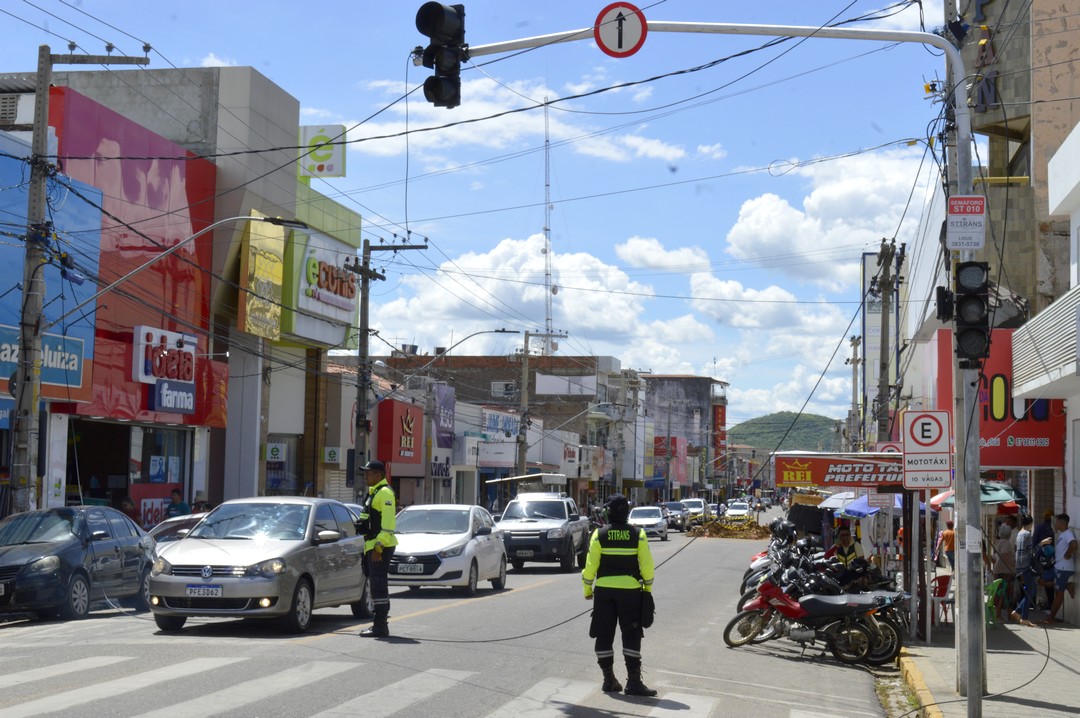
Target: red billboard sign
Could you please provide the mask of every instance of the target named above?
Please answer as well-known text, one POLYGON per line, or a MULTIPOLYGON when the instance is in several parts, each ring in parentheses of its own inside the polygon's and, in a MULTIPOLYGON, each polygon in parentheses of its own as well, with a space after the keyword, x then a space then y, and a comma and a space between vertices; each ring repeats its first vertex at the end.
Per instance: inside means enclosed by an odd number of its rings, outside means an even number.
POLYGON ((422 408, 412 404, 390 399, 385 399, 378 404, 378 458, 391 466, 391 475, 393 475, 393 466, 403 464, 420 464, 423 458, 424 446, 424 425, 422 408))
POLYGON ((904 470, 902 454, 867 452, 863 453, 775 453, 774 458, 774 474, 777 486, 794 487, 809 487, 840 486, 848 487, 896 485, 902 485, 904 470))

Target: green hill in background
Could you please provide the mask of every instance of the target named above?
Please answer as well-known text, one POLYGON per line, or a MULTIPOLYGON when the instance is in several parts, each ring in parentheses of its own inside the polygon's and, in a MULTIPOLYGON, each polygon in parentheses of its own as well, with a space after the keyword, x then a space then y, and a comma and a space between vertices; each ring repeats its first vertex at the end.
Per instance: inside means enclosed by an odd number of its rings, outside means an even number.
POLYGON ((813 451, 840 451, 842 439, 837 429, 839 423, 837 419, 819 415, 806 414, 798 415, 794 412, 779 412, 745 421, 728 429, 728 446, 739 445, 750 446, 767 456, 769 452, 798 450, 813 451))

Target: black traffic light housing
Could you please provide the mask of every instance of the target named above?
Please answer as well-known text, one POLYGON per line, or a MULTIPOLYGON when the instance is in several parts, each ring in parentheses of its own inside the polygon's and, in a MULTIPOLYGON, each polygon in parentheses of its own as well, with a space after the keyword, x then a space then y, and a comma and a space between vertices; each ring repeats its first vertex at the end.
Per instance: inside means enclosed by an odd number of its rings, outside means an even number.
POLYGON ((961 359, 977 360, 989 357, 990 339, 989 266, 987 262, 969 261, 956 264, 955 320, 956 354, 961 359))
POLYGON ((465 14, 464 5, 447 5, 436 2, 427 2, 420 7, 416 16, 416 27, 419 32, 429 37, 431 43, 422 51, 421 59, 423 66, 434 70, 435 74, 424 81, 425 98, 438 107, 452 108, 460 105, 460 74, 461 62, 468 59, 468 49, 464 39, 465 31, 465 14))

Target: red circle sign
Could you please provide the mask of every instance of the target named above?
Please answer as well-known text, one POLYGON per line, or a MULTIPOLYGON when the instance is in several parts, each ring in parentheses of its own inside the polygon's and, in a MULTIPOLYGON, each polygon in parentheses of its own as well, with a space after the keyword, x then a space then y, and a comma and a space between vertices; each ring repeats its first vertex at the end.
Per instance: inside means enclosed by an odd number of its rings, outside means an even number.
POLYGON ((935 416, 931 414, 923 414, 915 417, 911 424, 909 431, 909 438, 918 445, 924 447, 931 447, 936 445, 941 439, 945 430, 940 420, 935 416), (926 424, 933 424, 929 428, 932 436, 925 436, 926 424), (916 427, 921 425, 924 427, 920 432, 916 427), (923 434, 922 438, 919 434, 923 434))
POLYGON ((628 2, 615 2, 601 10, 594 24, 594 37, 601 50, 610 56, 620 58, 629 56, 637 52, 644 43, 648 31, 646 19, 638 8, 628 2))

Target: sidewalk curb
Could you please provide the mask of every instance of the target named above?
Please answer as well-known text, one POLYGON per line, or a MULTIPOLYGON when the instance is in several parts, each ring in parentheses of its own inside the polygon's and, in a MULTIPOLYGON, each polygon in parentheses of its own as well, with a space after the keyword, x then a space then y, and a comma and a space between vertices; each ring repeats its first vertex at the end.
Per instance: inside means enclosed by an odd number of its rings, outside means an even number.
POLYGON ((934 697, 927 686, 923 676, 913 659, 907 656, 905 650, 899 658, 900 671, 905 682, 914 693, 919 706, 918 713, 922 718, 944 718, 942 711, 936 706, 934 697))

